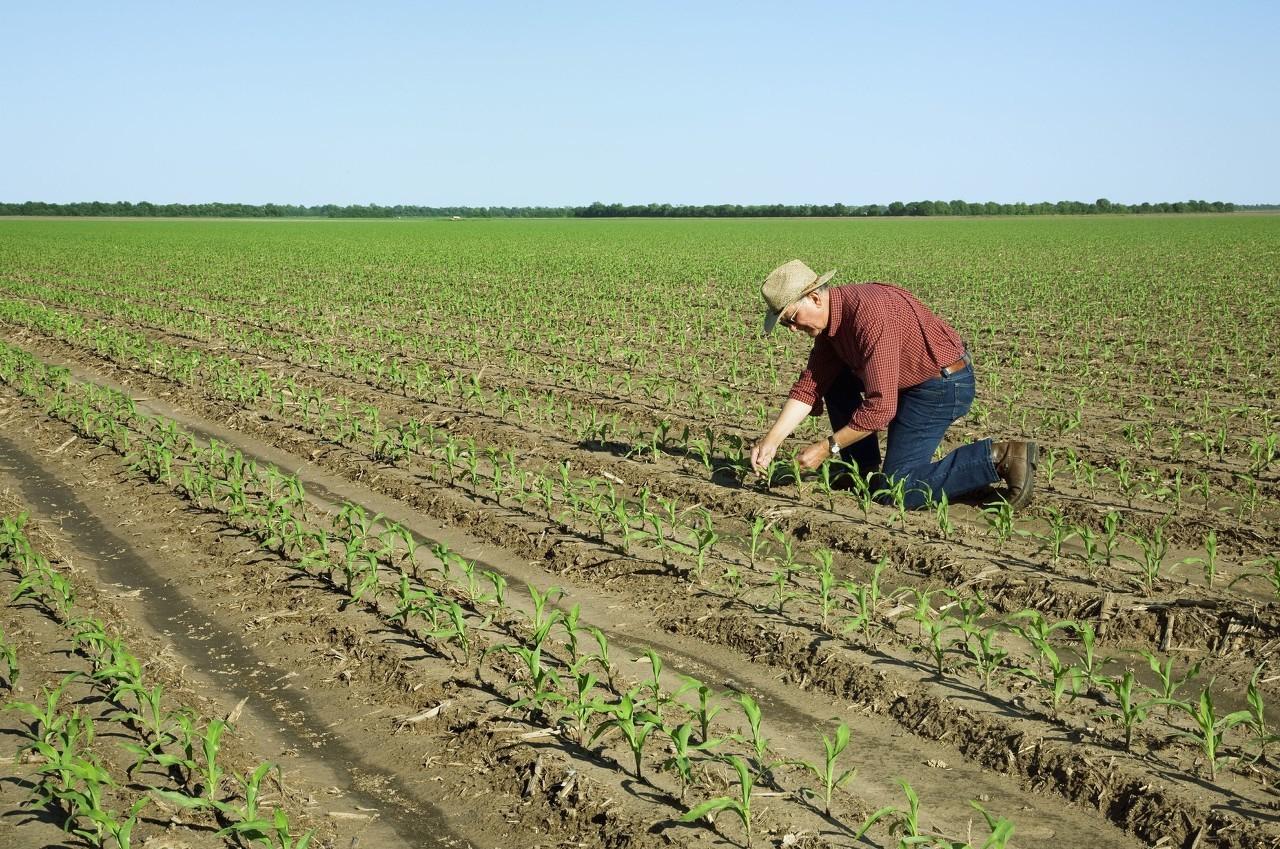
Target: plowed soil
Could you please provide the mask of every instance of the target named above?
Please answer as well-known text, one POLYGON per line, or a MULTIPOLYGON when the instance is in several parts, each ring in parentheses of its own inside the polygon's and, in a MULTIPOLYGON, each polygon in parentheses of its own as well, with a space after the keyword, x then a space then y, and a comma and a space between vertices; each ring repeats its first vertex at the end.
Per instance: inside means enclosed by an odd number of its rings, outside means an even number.
MULTIPOLYGON (((1012 658, 989 683, 967 663, 964 646, 947 647, 940 676, 910 610, 918 592, 981 593, 984 625, 1030 610, 1095 627, 1103 677, 1130 669, 1154 686, 1143 651, 1201 668, 1185 699, 1209 682, 1220 714, 1242 708, 1254 669, 1269 718, 1280 695, 1280 676, 1267 663, 1280 641, 1280 603, 1251 564, 1280 550, 1274 470, 1258 474, 1263 506, 1254 512, 1189 496, 1184 507, 1082 484, 1065 473, 1041 482, 1037 503, 1084 527, 1123 509, 1129 534, 1166 530, 1171 547, 1154 593, 1140 587, 1136 540, 1119 540, 1113 569, 1090 564, 1077 537, 1052 558, 1044 549, 1053 518, 1039 511, 1021 518, 1021 536, 997 540, 978 501, 951 506, 954 527, 944 534, 928 512, 901 515, 877 503, 865 515, 850 495, 736 475, 724 453, 703 462, 674 434, 719 422, 686 391, 670 401, 603 392, 449 354, 429 365, 479 375, 487 391, 479 399, 396 386, 341 365, 246 342, 254 321, 230 313, 208 332, 123 317, 103 303, 59 303, 14 273, 6 297, 75 317, 94 332, 125 331, 177 350, 224 355, 290 389, 289 404, 266 395, 239 400, 203 378, 182 379, 147 358, 94 343, 88 333, 13 319, 0 322, 0 341, 91 385, 115 390, 202 440, 214 439, 302 481, 310 513, 332 520, 347 503, 410 530, 421 554, 440 544, 507 580, 509 611, 477 627, 473 652, 440 650, 394 622, 392 599, 351 601, 340 580, 298 568, 295 557, 266 548, 220 511, 206 509, 72 423, 50 414, 17 385, 0 386, 0 497, 4 515, 29 512, 32 537, 75 582, 78 604, 126 634, 152 675, 207 717, 236 713, 233 765, 272 761, 281 766, 280 802, 326 846, 549 846, 626 847, 745 845, 746 835, 732 815, 686 824, 680 818, 696 801, 734 792, 736 779, 725 762, 703 757, 686 798, 672 771, 659 769, 670 744, 656 731, 640 778, 617 732, 592 741, 554 723, 555 713, 512 705, 529 683, 513 655, 483 650, 510 641, 536 609, 533 589, 562 588, 556 607, 607 636, 614 666, 606 701, 652 678, 651 649, 663 660, 660 689, 675 695, 688 675, 723 695, 723 733, 748 731, 733 694, 747 693, 760 705, 774 765, 758 777, 754 846, 898 845, 886 819, 854 839, 867 814, 904 801, 898 778, 919 794, 924 828, 980 847, 987 831, 971 801, 1016 822, 1012 847, 1280 847, 1280 802, 1275 761, 1259 757, 1242 726, 1231 730, 1213 779, 1182 718, 1156 706, 1126 751, 1114 693, 1096 683, 1053 706, 1045 688, 1008 668, 1036 663, 1012 631, 1000 635, 1012 658), (606 481, 629 503, 666 499, 713 516, 720 541, 704 572, 691 550, 627 542, 557 494, 555 505, 503 496, 485 484, 505 451, 527 473, 606 481), (298 413, 302 392, 314 392, 327 410, 375 408, 383 423, 418 421, 473 447, 475 474, 449 468, 435 445, 396 459, 381 456, 366 436, 342 437, 298 413), (831 550, 836 579, 865 583, 880 564, 881 598, 868 629, 844 626, 851 602, 828 617, 818 603, 814 551, 831 550), (518 419, 498 399, 499 389, 620 415, 618 428, 590 436, 551 421, 518 419), (841 765, 857 769, 826 813, 801 762, 822 763, 822 737, 846 723, 852 741, 841 765), (1193 560, 1208 529, 1215 532, 1223 564, 1212 589, 1193 560), (638 452, 635 434, 669 426, 670 443, 638 452), (752 526, 763 518, 769 527, 752 553, 752 526)), ((36 605, 0 607, 0 623, 24 662, 20 697, 86 663, 36 605)), ((0 845, 81 845, 47 816, 23 807, 31 766, 14 761, 0 787, 0 845)), ((217 824, 156 804, 142 815, 140 845, 225 845, 217 824)), ((1040 438, 1045 448, 1101 459, 1121 450, 1100 426, 1089 433, 1040 438)), ((15 749, 24 722, 0 713, 0 745, 15 749)), ((982 436, 990 427, 966 420, 952 429, 947 446, 982 436)), ((1241 468, 1205 461, 1206 472, 1229 487, 1241 468)), ((1061 655, 1074 662, 1086 648, 1063 633, 1061 655)), ((744 422, 730 423, 719 434, 755 438, 744 422)), ((568 668, 561 644, 547 654, 568 668)))

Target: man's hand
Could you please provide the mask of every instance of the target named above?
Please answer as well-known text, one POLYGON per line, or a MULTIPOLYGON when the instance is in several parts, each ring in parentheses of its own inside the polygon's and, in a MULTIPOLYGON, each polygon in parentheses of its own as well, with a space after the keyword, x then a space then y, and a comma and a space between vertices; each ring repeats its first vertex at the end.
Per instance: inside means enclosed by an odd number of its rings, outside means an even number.
POLYGON ((774 459, 777 453, 778 445, 764 437, 753 446, 750 457, 753 469, 758 473, 763 472, 774 459))
POLYGON ((824 440, 808 445, 797 454, 797 461, 801 467, 808 470, 814 470, 820 467, 831 455, 830 448, 828 442, 824 440))

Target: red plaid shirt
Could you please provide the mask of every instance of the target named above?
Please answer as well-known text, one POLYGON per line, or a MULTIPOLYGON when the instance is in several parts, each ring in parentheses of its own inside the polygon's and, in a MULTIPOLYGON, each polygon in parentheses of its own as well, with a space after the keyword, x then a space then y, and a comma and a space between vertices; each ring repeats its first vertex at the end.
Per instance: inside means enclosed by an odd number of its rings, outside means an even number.
POLYGON ((862 382, 865 397, 848 424, 858 430, 877 431, 886 428, 897 412, 898 392, 940 375, 941 368, 963 357, 964 347, 956 331, 929 311, 911 293, 889 284, 875 282, 831 287, 830 292, 830 321, 825 331, 816 338, 806 366, 788 396, 814 406, 813 415, 822 413, 822 396, 847 365, 862 382))

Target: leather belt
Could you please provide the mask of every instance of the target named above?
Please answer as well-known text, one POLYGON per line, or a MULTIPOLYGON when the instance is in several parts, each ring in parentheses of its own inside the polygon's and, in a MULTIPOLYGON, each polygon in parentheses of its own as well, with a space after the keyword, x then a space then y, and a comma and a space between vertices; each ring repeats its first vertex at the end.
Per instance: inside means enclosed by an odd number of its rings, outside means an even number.
POLYGON ((971 364, 971 355, 966 351, 960 359, 949 365, 942 368, 940 373, 944 377, 948 377, 963 370, 971 364))

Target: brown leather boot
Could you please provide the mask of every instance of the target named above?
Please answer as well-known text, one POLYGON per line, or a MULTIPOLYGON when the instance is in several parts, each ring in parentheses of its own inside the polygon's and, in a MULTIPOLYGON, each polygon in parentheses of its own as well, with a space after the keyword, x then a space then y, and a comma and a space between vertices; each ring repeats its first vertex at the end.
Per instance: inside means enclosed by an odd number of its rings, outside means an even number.
POLYGON ((999 476, 1007 486, 1005 497, 1013 509, 1018 509, 1026 505, 1030 501, 1034 484, 1037 455, 1037 444, 1032 441, 1011 441, 992 444, 992 460, 999 476))

